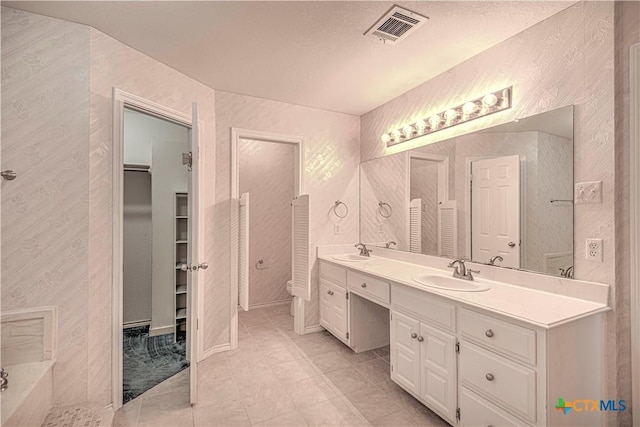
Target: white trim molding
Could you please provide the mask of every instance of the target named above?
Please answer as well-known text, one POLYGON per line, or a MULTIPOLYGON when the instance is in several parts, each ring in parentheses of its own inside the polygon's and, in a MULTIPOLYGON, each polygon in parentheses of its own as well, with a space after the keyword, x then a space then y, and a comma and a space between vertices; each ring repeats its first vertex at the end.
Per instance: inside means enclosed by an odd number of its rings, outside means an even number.
POLYGON ((112 91, 113 107, 113 118, 112 139, 113 143, 112 162, 112 178, 113 182, 112 193, 112 281, 112 375, 112 399, 113 409, 117 411, 122 406, 123 364, 123 351, 122 347, 123 333, 123 309, 122 305, 123 289, 122 267, 123 263, 123 207, 124 175, 123 168, 117 165, 124 165, 124 111, 125 107, 188 127, 192 129, 192 116, 177 111, 114 87, 112 91))
MULTIPOLYGON (((631 348, 632 378, 640 378, 640 222, 640 117, 640 58, 640 44, 632 45, 629 52, 630 62, 630 109, 629 113, 630 121, 630 227, 631 234, 630 250, 631 322, 631 348)), ((635 423, 640 417, 640 381, 632 381, 632 411, 635 423)))
MULTIPOLYGON (((294 196, 304 195, 305 139, 302 137, 231 127, 231 198, 236 200, 240 198, 239 181, 239 144, 241 139, 294 145, 296 150, 296 158, 294 174, 294 196)), ((231 294, 230 308, 232 313, 230 329, 231 333, 231 348, 237 348, 238 340, 238 275, 232 273, 231 294)), ((304 334, 305 311, 304 301, 299 298, 294 297, 294 329, 297 334, 304 334)), ((238 265, 231 265, 232 269, 237 269, 238 265)), ((236 247, 232 241, 230 247, 236 247)))

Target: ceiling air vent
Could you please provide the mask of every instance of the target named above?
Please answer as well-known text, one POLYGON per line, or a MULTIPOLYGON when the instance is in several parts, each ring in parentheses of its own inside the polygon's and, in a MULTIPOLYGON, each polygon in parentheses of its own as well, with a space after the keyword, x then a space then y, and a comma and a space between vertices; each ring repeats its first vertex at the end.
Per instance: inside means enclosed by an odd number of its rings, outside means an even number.
POLYGON ((371 35, 384 41, 385 43, 394 44, 405 38, 423 24, 429 18, 406 9, 396 6, 393 7, 372 26, 364 35, 371 35))

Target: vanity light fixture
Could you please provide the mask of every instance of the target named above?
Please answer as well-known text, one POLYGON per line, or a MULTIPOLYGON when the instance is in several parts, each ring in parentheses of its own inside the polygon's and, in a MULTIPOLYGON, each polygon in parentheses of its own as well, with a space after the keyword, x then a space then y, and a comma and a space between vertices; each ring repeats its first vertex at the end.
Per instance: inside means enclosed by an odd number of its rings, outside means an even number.
POLYGON ((406 124, 402 128, 393 130, 382 135, 381 139, 387 146, 391 146, 403 142, 447 128, 498 112, 511 108, 511 102, 512 86, 498 91, 487 94, 458 106, 430 116, 424 119, 420 119, 413 123, 406 124))

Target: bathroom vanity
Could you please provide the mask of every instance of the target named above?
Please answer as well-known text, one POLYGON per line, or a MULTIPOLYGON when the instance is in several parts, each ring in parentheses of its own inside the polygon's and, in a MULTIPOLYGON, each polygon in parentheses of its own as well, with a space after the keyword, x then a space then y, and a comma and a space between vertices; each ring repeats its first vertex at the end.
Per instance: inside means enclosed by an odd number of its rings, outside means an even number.
POLYGON ((471 286, 490 287, 483 291, 455 291, 442 288, 465 280, 451 278, 451 271, 378 256, 355 261, 344 255, 320 255, 320 324, 356 352, 391 344, 390 378, 452 425, 479 426, 514 425, 603 425, 602 412, 572 411, 566 415, 556 407, 559 398, 566 400, 604 398, 604 313, 608 310, 606 285, 596 285, 595 292, 600 298, 581 299, 486 279, 491 278, 496 270, 488 266, 481 267, 471 286), (429 280, 440 288, 429 285, 429 280))

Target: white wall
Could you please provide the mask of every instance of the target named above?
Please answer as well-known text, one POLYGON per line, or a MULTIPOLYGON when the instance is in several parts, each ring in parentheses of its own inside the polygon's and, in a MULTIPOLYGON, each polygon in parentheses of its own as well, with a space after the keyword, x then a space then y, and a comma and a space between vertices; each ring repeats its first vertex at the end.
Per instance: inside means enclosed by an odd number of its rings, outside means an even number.
POLYGON ((146 322, 151 322, 152 308, 151 300, 152 294, 152 237, 153 233, 152 218, 151 187, 151 177, 148 172, 124 171, 123 223, 123 323, 146 322))
POLYGON ((291 200, 294 194, 295 147, 290 144, 272 143, 264 141, 241 140, 239 144, 239 186, 241 194, 246 192, 250 193, 249 244, 249 302, 251 307, 291 299, 286 290, 286 282, 291 279, 292 257, 291 241, 292 233, 291 200), (260 270, 255 267, 259 259, 263 259, 264 263, 260 270))

